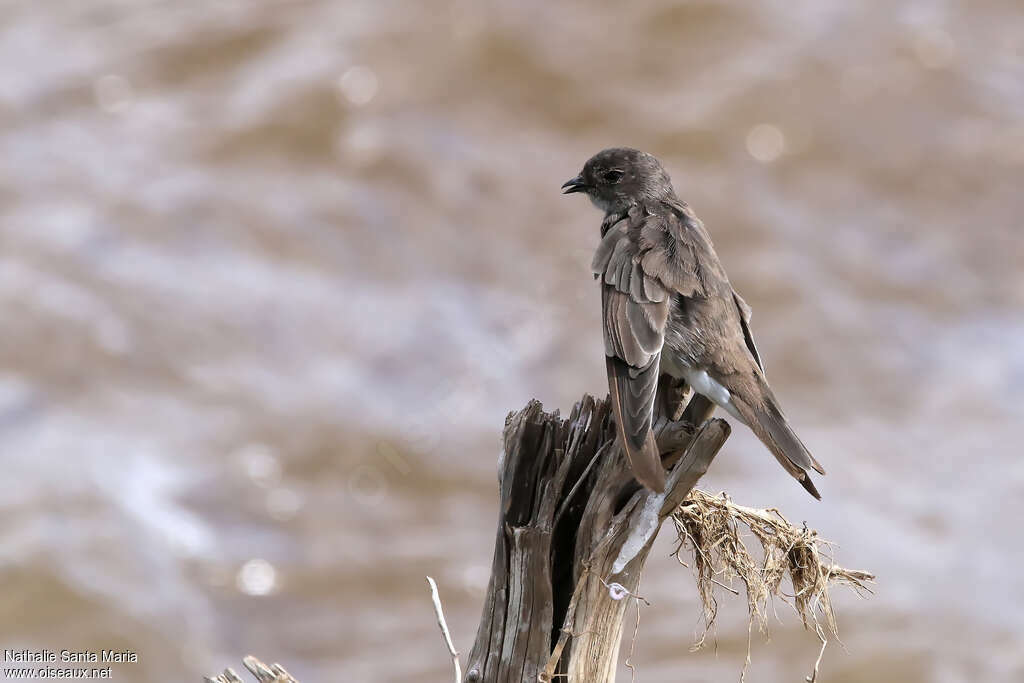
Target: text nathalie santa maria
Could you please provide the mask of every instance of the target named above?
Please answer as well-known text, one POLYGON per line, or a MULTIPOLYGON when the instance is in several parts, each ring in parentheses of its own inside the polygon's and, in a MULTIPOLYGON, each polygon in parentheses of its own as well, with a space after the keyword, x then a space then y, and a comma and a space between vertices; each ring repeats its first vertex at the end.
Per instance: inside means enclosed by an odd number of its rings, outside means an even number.
POLYGON ((4 649, 4 662, 33 663, 134 663, 138 662, 138 654, 131 650, 82 650, 22 649, 18 650, 4 649))

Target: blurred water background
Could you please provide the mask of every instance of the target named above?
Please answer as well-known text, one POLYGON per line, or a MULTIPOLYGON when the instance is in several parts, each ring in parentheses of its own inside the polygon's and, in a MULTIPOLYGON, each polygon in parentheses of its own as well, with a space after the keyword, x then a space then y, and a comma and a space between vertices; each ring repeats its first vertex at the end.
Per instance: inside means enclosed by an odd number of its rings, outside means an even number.
MULTIPOLYGON (((840 563, 877 572, 880 584, 869 601, 836 593, 842 637, 825 653, 822 681, 1024 681, 1024 578, 1020 575, 1024 402, 1024 22, 1017 1, 849 2, 830 0, 599 3, 204 0, 8 0, 0 4, 0 520, 0 640, 3 648, 133 648, 141 661, 114 667, 116 681, 196 681, 251 652, 283 663, 304 681, 446 681, 451 676, 422 577, 438 578, 456 644, 469 652, 488 575, 496 510, 495 466, 504 416, 534 396, 566 412, 583 392, 605 393, 598 293, 588 271, 600 216, 583 198, 560 196, 558 187, 602 146, 634 145, 662 157, 682 195, 706 222, 736 287, 754 308, 754 328, 770 377, 793 423, 827 470, 820 504, 808 498, 745 430, 737 430, 702 485, 749 505, 774 505, 835 541, 840 563)), ((692 577, 661 544, 648 564, 635 662, 639 682, 737 680, 747 642, 742 599, 727 596, 713 647, 689 652, 700 623, 692 577)), ((817 655, 817 642, 781 604, 770 643, 755 636, 750 681, 802 681, 817 655)))

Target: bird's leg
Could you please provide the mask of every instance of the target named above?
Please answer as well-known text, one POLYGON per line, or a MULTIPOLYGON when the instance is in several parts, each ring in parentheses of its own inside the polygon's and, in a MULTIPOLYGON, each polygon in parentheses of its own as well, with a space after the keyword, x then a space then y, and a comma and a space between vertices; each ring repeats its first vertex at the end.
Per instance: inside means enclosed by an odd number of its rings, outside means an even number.
POLYGON ((685 380, 675 378, 667 374, 662 374, 659 378, 656 406, 655 430, 662 455, 662 465, 669 469, 679 460, 697 429, 711 414, 715 406, 704 397, 693 392, 685 380))
POLYGON ((689 388, 685 380, 675 378, 664 372, 659 378, 658 393, 661 413, 667 421, 673 422, 680 420, 686 403, 686 399, 689 388))
MULTIPOLYGON (((664 421, 660 426, 659 434, 659 444, 662 454, 662 465, 670 470, 685 452, 685 446, 689 444, 689 438, 711 417, 716 405, 702 395, 693 392, 690 400, 683 409, 682 403, 675 407, 677 419, 664 421)), ((687 388, 683 381, 681 386, 684 396, 687 388)), ((672 389, 678 390, 678 386, 672 389)))
POLYGON ((716 406, 712 401, 700 394, 694 393, 691 399, 678 419, 688 423, 695 429, 701 426, 704 422, 710 418, 716 406))

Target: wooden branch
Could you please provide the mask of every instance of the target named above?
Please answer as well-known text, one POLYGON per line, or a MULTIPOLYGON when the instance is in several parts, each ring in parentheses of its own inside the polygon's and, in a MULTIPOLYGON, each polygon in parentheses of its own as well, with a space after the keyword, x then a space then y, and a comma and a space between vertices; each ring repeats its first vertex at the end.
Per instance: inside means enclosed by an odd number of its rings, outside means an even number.
POLYGON ((455 648, 444 614, 437 585, 434 579, 428 576, 426 579, 431 590, 431 595, 439 627, 443 638, 453 662, 454 674, 455 683, 461 683, 462 679, 461 666, 458 653, 455 648))
MULTIPOLYGON (((299 683, 278 664, 266 665, 251 655, 243 658, 243 663, 259 683, 299 683)), ((232 669, 228 668, 220 675, 211 678, 209 677, 204 678, 205 683, 245 683, 232 669)))
POLYGON ((640 572, 662 522, 684 500, 729 435, 729 425, 722 420, 711 420, 698 427, 690 422, 670 419, 682 413, 679 403, 665 400, 654 425, 659 446, 672 464, 665 495, 657 495, 637 485, 615 440, 615 428, 607 403, 585 396, 565 421, 556 413, 546 414, 535 400, 506 420, 504 457, 500 468, 501 502, 491 577, 477 636, 467 663, 466 683, 518 683, 563 677, 570 683, 613 682, 625 609, 639 582, 640 572))

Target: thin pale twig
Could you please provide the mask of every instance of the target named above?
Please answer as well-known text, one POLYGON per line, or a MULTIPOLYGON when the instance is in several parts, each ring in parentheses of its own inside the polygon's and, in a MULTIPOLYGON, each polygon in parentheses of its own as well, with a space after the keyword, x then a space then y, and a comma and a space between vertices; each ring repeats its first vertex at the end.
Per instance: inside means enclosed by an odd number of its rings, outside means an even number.
POLYGON ((461 665, 459 659, 459 655, 454 646, 452 638, 445 619, 437 585, 432 577, 428 576, 426 578, 431 590, 431 595, 439 627, 441 631, 446 645, 452 658, 455 678, 455 683, 462 683, 461 665))

